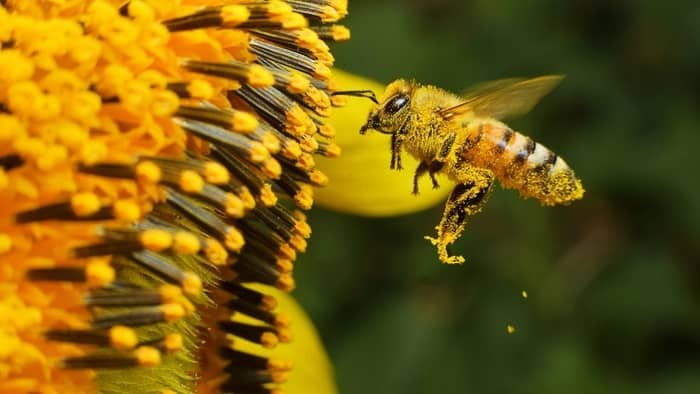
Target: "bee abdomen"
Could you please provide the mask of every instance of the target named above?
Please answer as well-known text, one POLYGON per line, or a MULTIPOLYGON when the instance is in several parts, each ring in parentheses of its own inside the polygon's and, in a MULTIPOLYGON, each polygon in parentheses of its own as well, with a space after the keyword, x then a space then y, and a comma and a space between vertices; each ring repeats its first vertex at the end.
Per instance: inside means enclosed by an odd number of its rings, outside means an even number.
POLYGON ((503 186, 516 189, 525 197, 534 197, 546 205, 565 204, 581 198, 584 192, 581 182, 565 161, 545 146, 520 133, 516 132, 499 122, 488 122, 475 129, 467 140, 461 156, 474 165, 492 170, 503 186))

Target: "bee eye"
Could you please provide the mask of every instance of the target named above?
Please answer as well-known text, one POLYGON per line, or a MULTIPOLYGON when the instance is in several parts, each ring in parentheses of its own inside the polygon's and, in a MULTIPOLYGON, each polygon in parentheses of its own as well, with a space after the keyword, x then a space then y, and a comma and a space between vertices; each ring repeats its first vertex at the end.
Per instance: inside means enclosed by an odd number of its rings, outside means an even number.
POLYGON ((394 97, 389 100, 385 106, 385 112, 389 114, 394 114, 403 108, 407 104, 409 100, 408 96, 402 94, 394 97))

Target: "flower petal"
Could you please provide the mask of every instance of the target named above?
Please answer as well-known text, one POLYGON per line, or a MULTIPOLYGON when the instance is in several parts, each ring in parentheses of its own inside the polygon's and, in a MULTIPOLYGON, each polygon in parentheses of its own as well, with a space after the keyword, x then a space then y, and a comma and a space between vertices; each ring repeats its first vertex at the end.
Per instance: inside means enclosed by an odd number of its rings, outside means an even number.
MULTIPOLYGON (((387 136, 371 132, 363 136, 358 133, 364 123, 371 107, 371 102, 357 98, 348 98, 348 104, 333 111, 330 122, 338 132, 334 141, 343 149, 340 157, 332 159, 317 158, 317 167, 330 178, 330 183, 325 187, 316 191, 314 200, 320 205, 329 209, 365 216, 394 216, 426 209, 443 200, 451 189, 445 186, 450 182, 442 176, 440 180, 441 188, 432 189, 428 180, 422 178, 420 194, 416 196, 411 194, 414 172, 419 163, 409 155, 404 154, 402 158, 405 168, 402 172, 389 170, 390 152, 390 142, 387 136)), ((383 86, 377 82, 335 69, 334 78, 342 90, 360 90, 369 89, 380 95, 383 91, 383 86)))

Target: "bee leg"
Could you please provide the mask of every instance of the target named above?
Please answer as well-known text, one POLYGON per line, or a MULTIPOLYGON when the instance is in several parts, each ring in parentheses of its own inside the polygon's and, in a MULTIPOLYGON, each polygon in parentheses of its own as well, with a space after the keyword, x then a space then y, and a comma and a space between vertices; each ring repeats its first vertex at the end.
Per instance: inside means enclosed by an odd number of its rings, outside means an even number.
POLYGON ((449 264, 460 264, 464 262, 463 256, 450 256, 447 250, 448 245, 454 243, 461 235, 464 230, 467 217, 475 214, 481 211, 483 205, 492 187, 493 181, 493 176, 489 173, 483 173, 480 177, 458 185, 453 189, 445 206, 444 212, 440 224, 436 227, 437 233, 437 238, 426 237, 431 243, 437 247, 440 260, 444 263, 449 264))
MULTIPOLYGON (((416 169, 414 174, 413 185, 413 189, 412 194, 417 195, 419 194, 419 189, 418 184, 419 180, 425 173, 429 171, 429 165, 422 161, 421 161, 417 168, 416 169)), ((431 173, 430 175, 432 180, 434 176, 434 175, 431 173)), ((434 179, 433 182, 435 183, 434 179)))
POLYGON ((392 153, 391 158, 390 169, 402 170, 403 168, 401 162, 401 158, 400 151, 402 146, 403 140, 403 136, 398 134, 399 133, 395 133, 391 135, 391 149, 392 153))
POLYGON ((437 180, 436 175, 439 171, 441 171, 444 166, 444 161, 440 161, 436 160, 436 161, 431 162, 428 169, 429 173, 432 183, 433 189, 437 189, 439 188, 439 184, 437 180))

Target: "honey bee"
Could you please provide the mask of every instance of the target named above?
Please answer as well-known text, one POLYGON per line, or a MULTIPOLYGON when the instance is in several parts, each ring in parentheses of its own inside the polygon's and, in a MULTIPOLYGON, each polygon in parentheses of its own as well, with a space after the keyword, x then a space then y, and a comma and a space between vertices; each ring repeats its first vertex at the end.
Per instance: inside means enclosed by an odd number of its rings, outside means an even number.
POLYGON ((527 113, 562 80, 562 76, 543 76, 529 79, 507 79, 483 83, 467 91, 464 96, 458 96, 438 88, 403 79, 397 80, 388 85, 382 98, 377 101, 360 133, 372 130, 391 136, 391 169, 402 170, 401 154, 404 150, 420 162, 414 172, 413 193, 418 194, 418 180, 426 174, 430 176, 434 189, 439 186, 435 175, 440 172, 456 183, 446 203, 442 218, 436 229, 437 237, 426 237, 438 250, 439 259, 446 264, 464 263, 463 256, 450 256, 446 248, 462 235, 467 217, 480 212, 490 193, 496 178, 504 187, 516 189, 524 198, 535 198, 545 205, 567 204, 582 197, 584 192, 581 182, 563 159, 541 144, 507 126, 501 119, 527 113))

